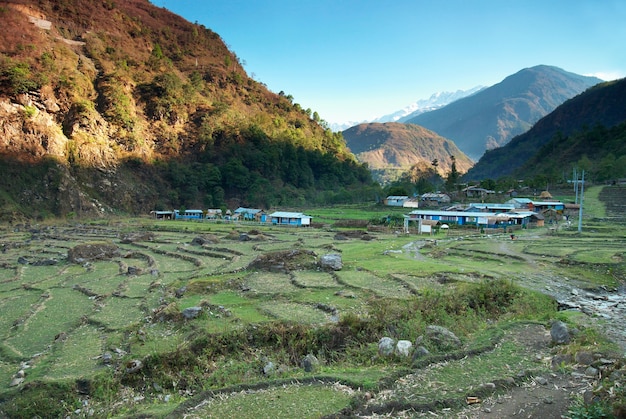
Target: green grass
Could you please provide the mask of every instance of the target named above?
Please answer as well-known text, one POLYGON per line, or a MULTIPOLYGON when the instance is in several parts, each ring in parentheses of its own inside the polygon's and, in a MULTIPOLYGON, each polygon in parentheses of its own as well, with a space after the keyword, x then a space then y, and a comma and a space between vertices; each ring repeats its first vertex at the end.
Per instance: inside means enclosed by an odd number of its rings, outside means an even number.
POLYGON ((330 319, 330 315, 316 308, 306 305, 289 302, 272 301, 260 305, 260 309, 268 314, 272 317, 286 321, 291 321, 304 324, 319 324, 328 323, 330 319))
POLYGON ((74 290, 63 288, 48 290, 49 297, 39 301, 35 309, 25 320, 5 343, 19 354, 23 356, 30 357, 38 353, 45 352, 50 344, 54 343, 56 334, 69 333, 81 323, 81 317, 88 315, 93 310, 93 302, 84 296, 78 296, 74 290))
POLYGON ((51 356, 55 360, 48 365, 43 379, 47 380, 72 379, 77 379, 90 376, 96 373, 98 369, 103 368, 102 361, 98 357, 104 353, 103 349, 102 332, 93 326, 87 325, 83 325, 71 332, 67 338, 55 344, 51 356))
POLYGON ((604 218, 607 216, 605 207, 598 198, 603 186, 593 186, 591 187, 585 188, 583 198, 583 223, 586 219, 593 218, 604 218))
POLYGON ((279 419, 283 418, 287 419, 296 418, 317 418, 337 412, 348 405, 354 396, 355 391, 348 387, 337 384, 333 385, 289 385, 261 390, 235 392, 217 395, 210 399, 200 408, 195 410, 196 417, 217 418, 239 418, 247 416, 252 412, 259 414, 272 412, 271 417, 279 419))
POLYGON ((232 312, 234 317, 245 323, 258 323, 271 320, 269 316, 259 311, 257 302, 253 300, 244 297, 233 291, 224 291, 209 297, 209 301, 213 304, 223 306, 232 312))
POLYGON ((380 277, 369 273, 365 271, 347 270, 343 270, 336 273, 340 282, 351 288, 363 289, 368 290, 379 296, 394 298, 407 298, 412 295, 409 289, 400 282, 386 277, 380 277))
POLYGON ((140 307, 140 302, 136 299, 113 297, 109 297, 101 302, 101 306, 95 310, 95 312, 89 316, 90 321, 103 326, 110 330, 117 330, 124 329, 130 326, 135 325, 141 322, 144 316, 144 312, 140 307))

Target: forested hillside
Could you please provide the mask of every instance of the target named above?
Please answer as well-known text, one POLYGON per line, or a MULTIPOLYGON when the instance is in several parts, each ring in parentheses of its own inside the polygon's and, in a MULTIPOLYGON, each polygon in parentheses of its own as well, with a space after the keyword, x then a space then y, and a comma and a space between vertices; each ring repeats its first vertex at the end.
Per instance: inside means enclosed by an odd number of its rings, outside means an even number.
POLYGON ((284 92, 274 93, 246 74, 241 59, 226 47, 220 36, 204 26, 191 23, 144 0, 113 1, 85 0, 44 1, 16 0, 0 3, 0 131, 0 163, 2 171, 0 206, 5 217, 37 216, 118 212, 140 213, 159 208, 192 207, 301 205, 307 202, 330 203, 373 198, 377 189, 366 167, 357 163, 340 134, 332 133, 316 112, 305 108, 284 92))
POLYGON ((597 180, 605 180, 625 176, 626 137, 624 135, 624 124, 626 120, 626 78, 617 81, 602 83, 567 101, 535 124, 531 130, 515 138, 504 147, 487 152, 475 166, 467 173, 466 178, 472 180, 507 176, 524 177, 543 176, 554 180, 569 176, 574 166, 584 169, 597 180))
POLYGON ((395 181, 413 166, 432 166, 435 172, 444 177, 450 172, 453 162, 460 173, 465 173, 474 164, 453 142, 429 130, 417 125, 388 122, 386 123, 375 123, 361 124, 344 131, 343 135, 349 148, 356 156, 358 160, 367 164, 377 178, 382 181, 395 181))

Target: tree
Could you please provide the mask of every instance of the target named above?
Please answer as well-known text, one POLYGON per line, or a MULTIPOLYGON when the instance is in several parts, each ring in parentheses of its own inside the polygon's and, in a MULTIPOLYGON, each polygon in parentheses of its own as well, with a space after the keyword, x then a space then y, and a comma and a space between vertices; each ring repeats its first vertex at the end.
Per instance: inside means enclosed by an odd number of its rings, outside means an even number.
POLYGON ((447 176, 445 185, 447 191, 451 192, 455 190, 460 177, 460 175, 456 167, 456 159, 452 154, 450 157, 452 162, 450 171, 447 176))

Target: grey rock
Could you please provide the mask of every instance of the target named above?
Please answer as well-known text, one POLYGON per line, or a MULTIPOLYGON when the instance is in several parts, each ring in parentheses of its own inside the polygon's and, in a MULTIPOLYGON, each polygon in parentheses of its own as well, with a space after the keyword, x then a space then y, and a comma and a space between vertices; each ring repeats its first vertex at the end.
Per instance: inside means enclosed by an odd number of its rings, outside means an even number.
POLYGON ((598 376, 598 374, 599 370, 593 367, 590 366, 586 368, 584 373, 585 375, 590 377, 594 377, 598 376))
POLYGON ((389 337, 384 337, 379 340, 378 347, 378 352, 380 355, 387 356, 393 354, 395 346, 395 340, 389 337))
POLYGON ((20 385, 24 380, 24 378, 22 377, 14 377, 8 386, 13 387, 20 385))
POLYGON ((109 352, 105 352, 102 356, 103 363, 106 365, 111 364, 113 357, 111 353, 109 352))
POLYGON ((268 375, 272 374, 275 370, 276 368, 273 362, 269 361, 264 365, 263 369, 263 373, 264 375, 268 375))
POLYGON ((129 373, 135 373, 139 371, 143 368, 143 364, 141 360, 135 359, 126 363, 126 372, 129 373))
POLYGON ((575 358, 576 363, 583 365, 591 365, 594 361, 594 357, 592 353, 585 351, 580 351, 576 353, 575 358))
POLYGON ((457 349, 461 346, 461 342, 459 338, 452 332, 446 328, 441 326, 434 325, 430 325, 426 327, 426 337, 438 348, 442 350, 446 350, 457 349))
POLYGON ((332 253, 334 254, 327 254, 322 256, 320 260, 320 265, 322 269, 329 270, 337 271, 341 270, 343 266, 342 259, 341 255, 332 253))
POLYGON ((192 307, 190 307, 183 310, 182 313, 183 317, 188 320, 193 319, 199 316, 202 311, 202 307, 196 306, 192 307))
POLYGON ((411 351, 412 347, 413 346, 411 342, 407 340, 399 340, 396 345, 395 352, 396 354, 401 356, 408 357, 411 351))
POLYGON ((127 274, 130 275, 140 275, 141 273, 141 269, 133 266, 129 266, 127 269, 127 274))
POLYGON ((318 370, 319 368, 320 363, 318 359, 314 355, 310 354, 308 354, 302 359, 301 364, 302 368, 307 372, 314 372, 318 370))
POLYGON ((551 362, 551 366, 554 371, 564 365, 570 364, 573 362, 573 358, 571 354, 558 354, 554 356, 553 355, 551 362))
POLYGON ((185 293, 187 291, 187 287, 186 286, 182 286, 184 287, 181 287, 175 291, 175 295, 177 298, 181 298, 185 293))
POLYGON ((430 354, 430 352, 423 346, 417 346, 413 354, 413 358, 412 359, 414 363, 416 360, 426 356, 430 354))
POLYGON ((569 343, 571 339, 571 335, 568 326, 564 322, 560 321, 556 321, 552 323, 550 333, 553 343, 558 344, 565 344, 569 343))

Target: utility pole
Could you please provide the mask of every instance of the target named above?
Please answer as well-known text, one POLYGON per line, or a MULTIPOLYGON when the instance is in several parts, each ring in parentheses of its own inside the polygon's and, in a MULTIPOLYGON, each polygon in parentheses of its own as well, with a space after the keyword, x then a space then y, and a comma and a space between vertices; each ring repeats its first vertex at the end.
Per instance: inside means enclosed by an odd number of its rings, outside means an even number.
POLYGON ((575 179, 574 183, 575 193, 575 204, 579 203, 578 202, 578 185, 577 181, 578 177, 577 170, 575 167, 573 170, 573 179, 575 179))
POLYGON ((583 169, 582 171, 581 190, 580 197, 579 210, 578 231, 580 234, 582 231, 582 227, 583 209, 583 205, 584 185, 584 177, 585 173, 583 169))
POLYGON ((575 204, 578 204, 579 198, 578 190, 578 185, 581 181, 578 179, 578 175, 577 170, 575 167, 573 170, 572 180, 567 180, 568 183, 572 183, 574 184, 575 194, 575 204))

